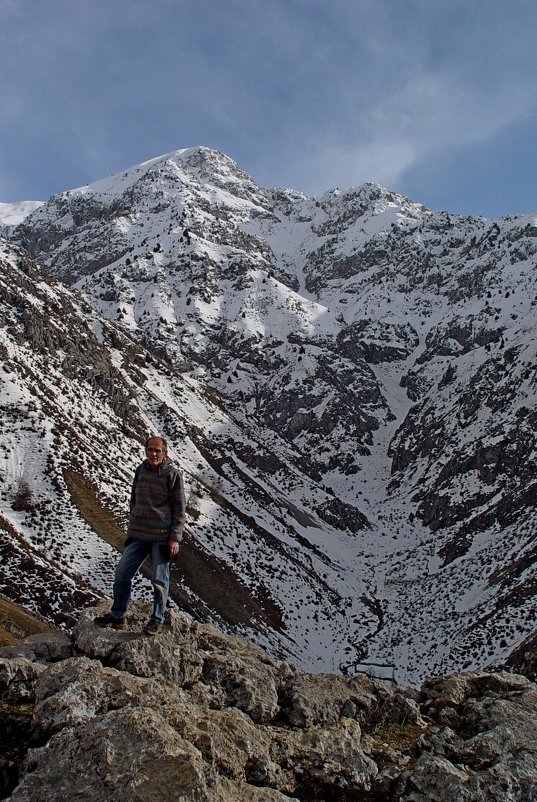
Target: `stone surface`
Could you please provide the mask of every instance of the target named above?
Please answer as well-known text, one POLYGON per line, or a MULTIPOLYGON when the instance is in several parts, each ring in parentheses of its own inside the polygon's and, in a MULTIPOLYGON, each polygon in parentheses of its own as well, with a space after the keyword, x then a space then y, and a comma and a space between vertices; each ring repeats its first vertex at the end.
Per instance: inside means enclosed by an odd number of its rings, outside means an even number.
MULTIPOLYGON (((0 659, 0 689, 15 704, 32 702, 33 722, 26 753, 4 796, 13 802, 88 802, 152 800, 163 802, 270 802, 280 800, 351 802, 530 802, 537 797, 537 686, 525 677, 505 672, 475 672, 428 679, 419 691, 378 681, 327 674, 301 674, 286 662, 275 659, 241 637, 226 636, 213 626, 197 624, 185 614, 173 612, 162 633, 150 639, 136 629, 150 611, 147 603, 137 602, 129 616, 129 629, 122 632, 95 627, 93 619, 102 609, 86 609, 75 627, 68 658, 33 661, 16 655, 0 659)), ((33 640, 20 646, 38 653, 48 653, 33 640)))
POLYGON ((0 648, 0 657, 9 657, 20 656, 33 661, 39 661, 52 662, 58 660, 63 660, 69 657, 73 654, 73 643, 71 638, 65 633, 38 633, 40 634, 29 635, 22 641, 17 642, 11 645, 0 648))
POLYGON ((19 702, 32 702, 35 698, 35 681, 46 668, 42 665, 36 664, 24 657, 16 656, 12 658, 0 658, 0 692, 2 701, 11 704, 15 704, 19 702))

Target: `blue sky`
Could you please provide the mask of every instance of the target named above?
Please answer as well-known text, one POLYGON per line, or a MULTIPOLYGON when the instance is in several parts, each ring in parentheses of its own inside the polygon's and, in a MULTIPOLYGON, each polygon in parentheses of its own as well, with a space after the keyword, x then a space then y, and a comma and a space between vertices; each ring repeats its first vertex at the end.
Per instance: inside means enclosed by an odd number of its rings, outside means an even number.
POLYGON ((537 0, 155 0, 0 0, 0 201, 45 200, 54 193, 95 181, 129 166, 179 148, 204 145, 224 151, 263 186, 289 186, 317 196, 336 186, 347 188, 373 179, 434 209, 493 217, 537 210, 537 0))

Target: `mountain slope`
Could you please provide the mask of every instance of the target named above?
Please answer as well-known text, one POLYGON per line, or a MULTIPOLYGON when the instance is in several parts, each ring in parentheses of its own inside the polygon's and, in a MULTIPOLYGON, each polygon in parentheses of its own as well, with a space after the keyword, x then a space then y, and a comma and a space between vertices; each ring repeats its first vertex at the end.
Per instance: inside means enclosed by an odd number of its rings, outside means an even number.
MULTIPOLYGON (((182 464, 189 492, 187 539, 171 596, 198 618, 253 632, 258 638, 301 659, 305 652, 293 646, 302 634, 301 603, 308 596, 329 599, 322 618, 340 621, 340 635, 346 631, 341 595, 320 574, 331 561, 314 543, 309 543, 293 526, 297 518, 320 527, 320 520, 283 488, 299 488, 303 498, 328 495, 293 469, 287 445, 274 436, 270 454, 255 427, 238 426, 223 409, 218 395, 198 380, 188 378, 146 352, 123 332, 91 311, 85 301, 46 276, 23 253, 4 242, 2 253, 2 394, 4 462, 1 472, 3 593, 61 624, 68 624, 76 610, 110 591, 116 559, 114 548, 120 545, 132 474, 142 455, 140 445, 150 431, 167 431, 171 454, 182 464), (272 513, 267 502, 279 479, 278 504, 272 513), (255 456, 260 468, 250 469, 247 462, 255 456), (235 454, 225 453, 229 442, 234 443, 235 454), (293 570, 293 588, 289 584, 289 567, 293 570)), ((332 659, 330 641, 312 646, 310 659, 332 659)), ((147 593, 147 583, 141 582, 137 592, 147 593)))
MULTIPOLYGON (((162 428, 196 487, 191 527, 206 553, 235 571, 240 581, 270 603, 271 614, 256 633, 304 664, 332 669, 341 663, 394 662, 402 679, 416 682, 433 668, 453 668, 502 659, 534 629, 535 445, 535 292, 536 218, 529 215, 492 221, 433 212, 374 183, 313 199, 294 191, 259 188, 230 158, 204 147, 167 154, 97 183, 53 197, 16 227, 10 236, 57 277, 81 292, 85 304, 111 321, 118 338, 141 345, 160 368, 147 375, 152 402, 137 391, 136 404, 141 422, 131 436, 162 428)), ((118 370, 125 380, 124 340, 114 346, 118 370)), ((81 471, 94 481, 94 467, 81 471)))

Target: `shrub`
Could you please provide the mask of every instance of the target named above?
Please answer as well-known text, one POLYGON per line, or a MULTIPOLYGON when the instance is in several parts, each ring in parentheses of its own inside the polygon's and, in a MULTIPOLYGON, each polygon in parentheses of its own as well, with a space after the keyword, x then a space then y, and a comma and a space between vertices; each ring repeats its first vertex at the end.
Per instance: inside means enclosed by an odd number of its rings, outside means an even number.
POLYGON ((26 511, 33 510, 35 506, 33 499, 32 492, 26 480, 20 479, 14 499, 11 506, 14 511, 26 511))

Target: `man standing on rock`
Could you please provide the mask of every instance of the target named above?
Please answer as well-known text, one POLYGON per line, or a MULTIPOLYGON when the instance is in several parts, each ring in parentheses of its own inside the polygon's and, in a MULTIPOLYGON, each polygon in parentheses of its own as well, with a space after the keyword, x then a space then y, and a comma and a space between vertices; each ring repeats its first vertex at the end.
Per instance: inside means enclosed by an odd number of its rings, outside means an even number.
POLYGON ((94 619, 97 625, 123 630, 126 624, 125 617, 130 599, 133 579, 146 558, 150 555, 152 563, 152 581, 154 592, 154 604, 152 616, 143 629, 146 634, 154 635, 161 631, 164 622, 169 588, 170 560, 177 555, 185 522, 186 505, 182 475, 172 464, 167 455, 166 439, 159 436, 151 436, 145 444, 146 458, 135 471, 130 500, 130 515, 125 546, 116 569, 113 590, 113 605, 110 612, 94 619))

